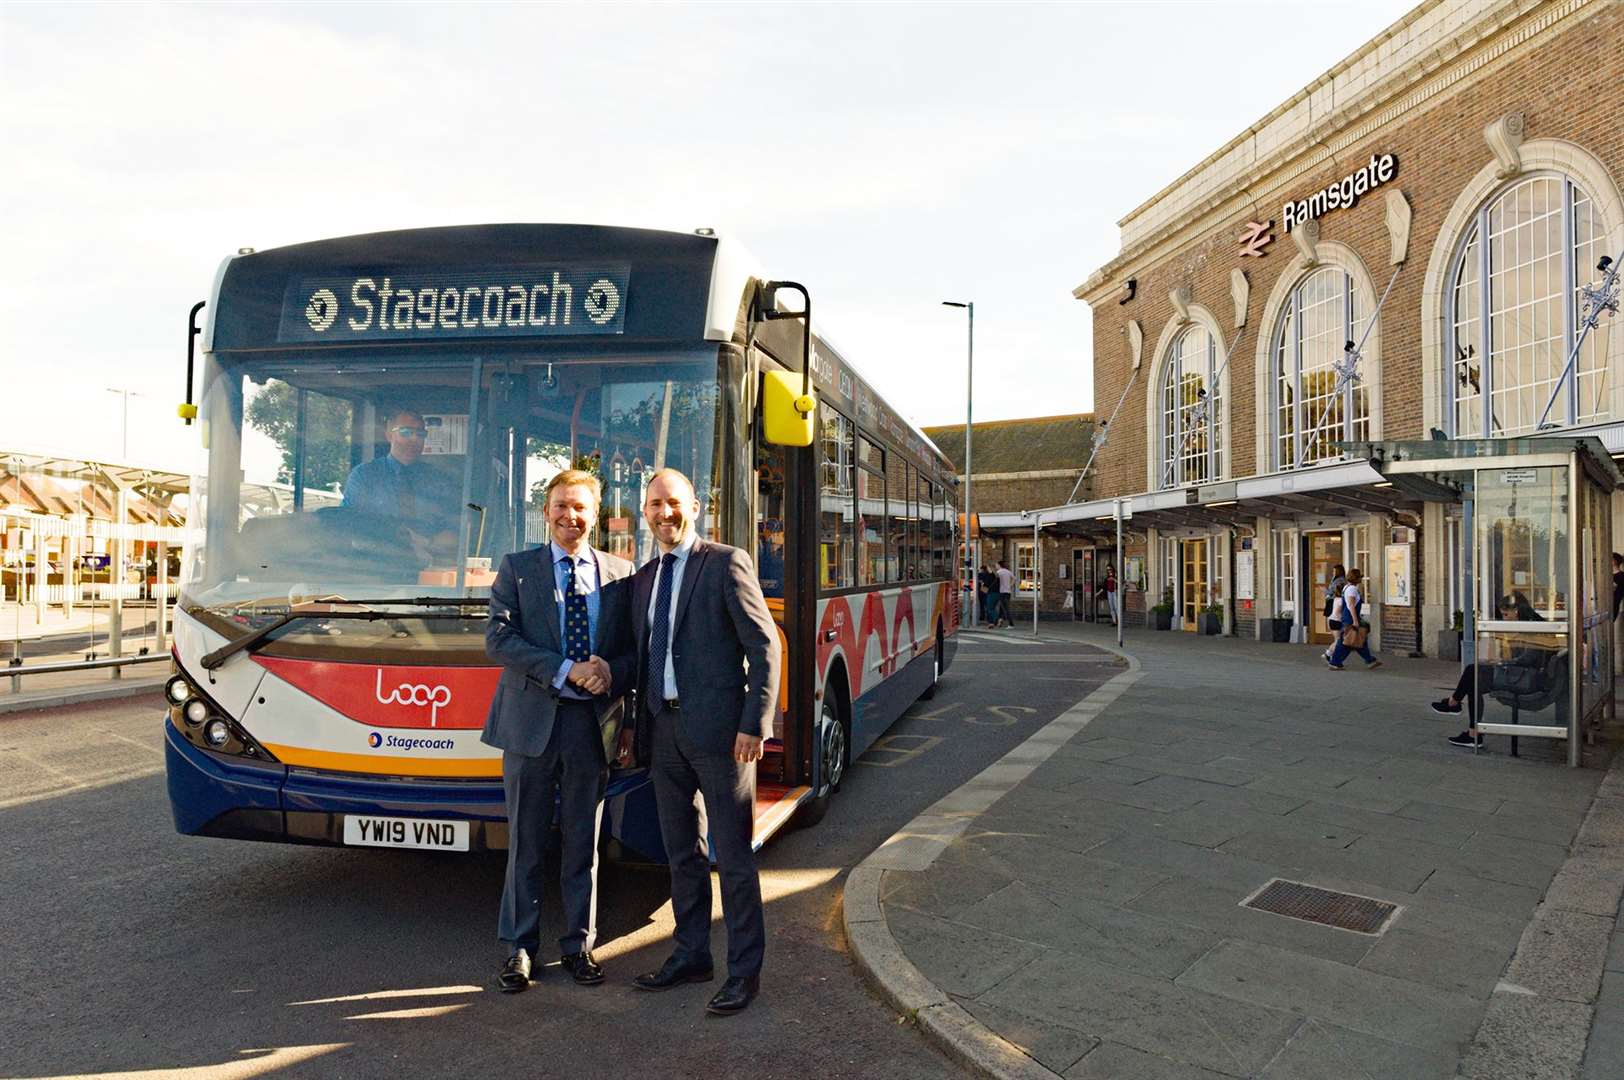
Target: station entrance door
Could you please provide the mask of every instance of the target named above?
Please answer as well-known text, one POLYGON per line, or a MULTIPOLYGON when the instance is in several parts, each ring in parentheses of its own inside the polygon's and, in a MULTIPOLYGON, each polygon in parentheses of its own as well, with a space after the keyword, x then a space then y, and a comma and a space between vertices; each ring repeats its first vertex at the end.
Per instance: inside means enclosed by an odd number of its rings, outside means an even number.
POLYGON ((1182 591, 1181 620, 1183 629, 1193 632, 1198 630, 1199 623, 1198 616, 1200 609, 1208 603, 1209 593, 1209 541, 1204 538, 1183 540, 1182 545, 1182 591))
POLYGON ((1334 566, 1344 564, 1343 537, 1341 531, 1309 532, 1307 538, 1309 565, 1310 570, 1307 603, 1310 614, 1307 624, 1307 634, 1309 642, 1328 645, 1334 639, 1326 618, 1324 602, 1327 588, 1332 580, 1334 566))
POLYGON ((1074 619, 1094 622, 1093 599, 1094 582, 1095 550, 1091 548, 1073 549, 1072 556, 1073 607, 1074 619))

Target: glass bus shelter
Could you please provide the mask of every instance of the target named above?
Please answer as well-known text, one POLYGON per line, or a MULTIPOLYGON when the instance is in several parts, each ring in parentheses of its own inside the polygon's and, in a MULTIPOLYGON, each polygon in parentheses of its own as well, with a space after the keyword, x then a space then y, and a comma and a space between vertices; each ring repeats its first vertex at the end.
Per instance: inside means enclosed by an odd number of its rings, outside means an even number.
POLYGON ((1401 441, 1356 444, 1355 454, 1367 455, 1384 480, 1413 497, 1462 504, 1463 660, 1474 665, 1480 709, 1477 718, 1480 733, 1512 736, 1513 755, 1520 737, 1566 739, 1568 765, 1581 764, 1581 741, 1614 716, 1610 495, 1624 480, 1601 442, 1594 437, 1522 439, 1401 441))

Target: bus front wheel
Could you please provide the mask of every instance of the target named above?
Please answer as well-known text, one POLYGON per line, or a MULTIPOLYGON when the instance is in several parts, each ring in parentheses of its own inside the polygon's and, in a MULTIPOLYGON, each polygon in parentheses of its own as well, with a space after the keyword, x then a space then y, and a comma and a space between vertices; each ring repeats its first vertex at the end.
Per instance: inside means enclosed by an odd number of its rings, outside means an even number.
POLYGON ((817 743, 820 769, 818 785, 810 799, 803 805, 798 817, 798 825, 803 827, 815 824, 824 817, 843 779, 847 760, 847 741, 845 728, 833 703, 826 697, 821 704, 817 730, 817 743))

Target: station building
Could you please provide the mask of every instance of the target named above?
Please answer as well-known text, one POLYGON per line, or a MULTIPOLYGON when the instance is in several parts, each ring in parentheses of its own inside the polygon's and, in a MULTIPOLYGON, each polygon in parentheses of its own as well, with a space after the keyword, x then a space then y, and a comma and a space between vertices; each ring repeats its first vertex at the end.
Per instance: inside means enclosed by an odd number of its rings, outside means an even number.
MULTIPOLYGON (((1412 500, 1381 479, 1357 444, 1385 440, 1597 436, 1615 459, 1624 452, 1624 324, 1605 313, 1578 353, 1573 374, 1560 379, 1579 332, 1585 285, 1599 281, 1598 261, 1624 250, 1624 88, 1614 70, 1624 50, 1624 5, 1596 0, 1437 0, 1421 5, 1120 220, 1121 252, 1073 291, 1093 309, 1095 413, 1107 424, 1090 498, 1043 514, 1044 532, 1105 548, 1120 505, 1128 538, 1124 553, 1144 589, 1127 595, 1130 625, 1165 599, 1175 628, 1202 627, 1265 639, 1328 642, 1323 592, 1334 563, 1362 569, 1378 649, 1445 656, 1465 587, 1460 505, 1412 500)), ((1522 590, 1538 609, 1559 605, 1532 538, 1525 558, 1511 560, 1494 590, 1522 590)), ((986 514, 982 527, 1009 535, 1030 530, 1030 515, 986 514)), ((1613 495, 1614 530, 1623 503, 1613 495)))
MULTIPOLYGON (((1084 413, 973 423, 971 492, 975 519, 979 522, 987 515, 1017 517, 1022 510, 1090 499, 1091 481, 1082 478, 1093 444, 1094 414, 1084 413)), ((980 563, 993 564, 1003 559, 1017 576, 1017 590, 1011 601, 1011 615, 1030 617, 1034 594, 1038 597, 1040 616, 1097 620, 1107 609, 1097 593, 1108 560, 1089 541, 1055 532, 1040 532, 1041 554, 1029 528, 980 532, 980 563)), ((921 429, 952 462, 960 482, 959 497, 962 509, 966 428, 961 424, 926 427, 921 429)))

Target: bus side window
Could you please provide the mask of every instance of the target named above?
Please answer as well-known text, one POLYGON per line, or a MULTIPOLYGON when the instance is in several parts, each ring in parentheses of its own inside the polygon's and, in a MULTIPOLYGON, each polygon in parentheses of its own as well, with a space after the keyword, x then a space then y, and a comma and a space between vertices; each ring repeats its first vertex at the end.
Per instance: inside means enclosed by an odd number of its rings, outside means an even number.
POLYGON ((785 592, 785 449, 780 446, 758 444, 756 452, 756 468, 758 491, 755 522, 757 542, 756 562, 758 576, 764 597, 783 599, 785 592))

